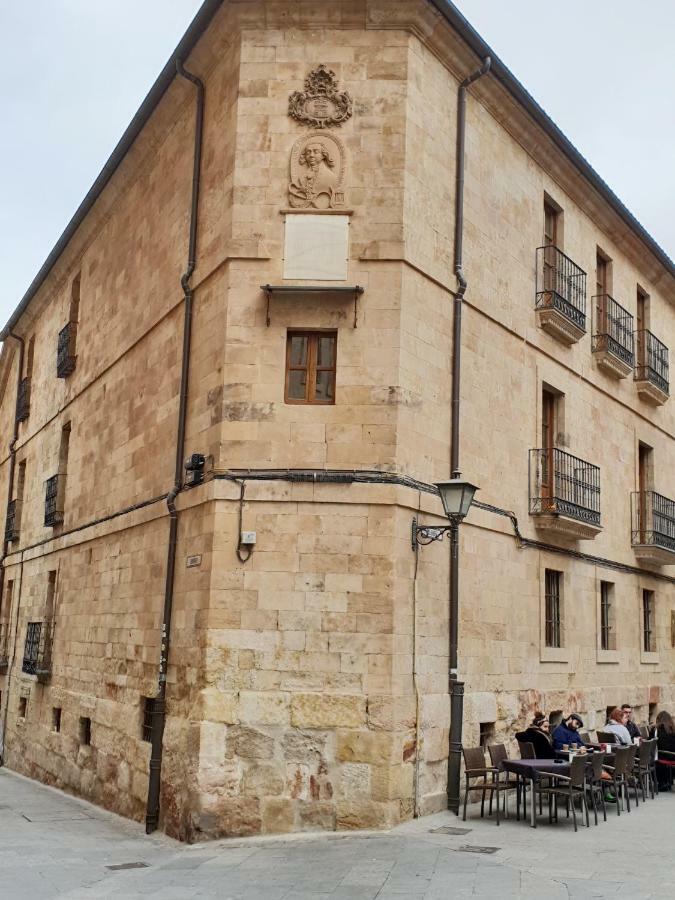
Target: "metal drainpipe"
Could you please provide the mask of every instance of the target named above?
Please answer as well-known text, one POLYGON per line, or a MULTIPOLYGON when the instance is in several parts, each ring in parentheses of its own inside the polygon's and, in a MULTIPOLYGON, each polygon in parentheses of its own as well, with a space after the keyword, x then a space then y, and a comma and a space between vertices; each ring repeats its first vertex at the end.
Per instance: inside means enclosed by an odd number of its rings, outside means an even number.
POLYGON ((184 295, 184 320, 178 424, 177 431, 174 485, 167 497, 167 504, 170 517, 163 616, 162 624, 157 696, 154 700, 151 737, 151 750, 146 817, 146 833, 150 835, 157 827, 159 819, 163 737, 166 718, 166 680, 174 590, 178 521, 175 499, 182 488, 186 418, 189 374, 189 358, 192 322, 193 292, 189 284, 196 266, 197 221, 199 198, 204 109, 204 85, 200 79, 184 69, 182 61, 178 60, 176 64, 177 74, 195 84, 197 94, 188 259, 187 269, 181 278, 181 285, 184 295))
MULTIPOLYGON (((13 338, 19 343, 19 354, 18 365, 16 406, 13 436, 9 446, 10 455, 9 466, 7 502, 8 506, 12 499, 16 459, 16 444, 19 432, 18 409, 19 395, 23 372, 25 345, 24 338, 10 331, 7 336, 13 338)), ((4 765, 6 725, 9 705, 9 687, 13 663, 13 659, 7 674, 5 710, 2 720, 0 735, 0 766, 4 765)), ((4 563, 9 551, 9 541, 4 537, 2 555, 0 562, 0 614, 3 610, 5 573, 4 563)), ((7 629, 11 625, 11 621, 7 621, 7 629)), ((20 590, 18 600, 20 600, 20 590)), ((9 612, 11 616, 11 608, 9 612)))
MULTIPOLYGON (((24 357, 25 349, 25 342, 23 338, 13 332, 9 332, 8 336, 16 340, 19 344, 19 358, 18 363, 17 386, 16 406, 13 436, 9 446, 10 455, 8 485, 7 504, 11 503, 13 490, 16 459, 16 444, 19 432, 18 409, 19 396, 23 372, 24 357)), ((5 572, 4 563, 5 559, 8 554, 9 542, 5 539, 3 543, 2 557, 0 560, 0 613, 2 610, 2 601, 4 593, 4 586, 5 572)))
MULTIPOLYGON (((452 419, 451 432, 451 478, 459 478, 460 412, 461 333, 462 302, 467 288, 462 259, 463 239, 464 185, 466 121, 466 92, 471 84, 489 72, 492 60, 487 56, 481 67, 461 83, 458 91, 457 114, 454 259, 454 269, 457 285, 453 306, 452 393, 451 406, 452 419)), ((449 671, 450 717, 447 789, 448 809, 458 814, 460 806, 460 781, 463 717, 464 683, 458 680, 459 561, 458 528, 456 524, 452 527, 449 578, 449 671)))

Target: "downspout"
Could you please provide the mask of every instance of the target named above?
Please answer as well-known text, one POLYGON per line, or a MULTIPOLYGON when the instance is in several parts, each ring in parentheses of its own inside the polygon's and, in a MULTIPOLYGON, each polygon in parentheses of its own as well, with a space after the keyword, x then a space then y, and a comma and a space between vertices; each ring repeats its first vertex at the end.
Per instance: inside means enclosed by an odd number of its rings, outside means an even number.
MULTIPOLYGON (((25 348, 25 342, 22 337, 10 331, 8 337, 14 338, 19 344, 15 419, 12 439, 9 445, 10 452, 7 501, 8 506, 12 499, 16 460, 16 444, 18 439, 19 429, 18 408, 20 388, 22 380, 25 348)), ((13 663, 13 657, 12 662, 8 667, 5 694, 6 694, 4 715, 2 713, 2 723, 0 735, 0 765, 4 765, 6 726, 10 695, 9 688, 13 663)), ((5 562, 9 549, 9 542, 5 536, 3 542, 2 556, 0 560, 0 614, 2 614, 4 602, 5 562)), ((8 630, 11 623, 11 615, 12 611, 10 608, 7 624, 8 630)), ((7 633, 7 642, 9 639, 9 633, 7 633)), ((16 638, 13 645, 16 646, 16 638)))
MULTIPOLYGON (((466 119, 466 92, 471 84, 489 72, 491 65, 491 57, 487 56, 478 70, 466 78, 459 86, 457 106, 454 267, 457 285, 453 306, 452 385, 451 402, 451 441, 450 450, 452 478, 459 478, 460 414, 461 334, 462 304, 467 288, 467 282, 463 269, 463 229, 466 119)), ((460 805, 460 781, 463 717, 464 683, 458 680, 459 559, 458 538, 458 526, 454 523, 451 534, 451 548, 449 578, 449 673, 450 719, 447 788, 448 808, 458 814, 460 805)))
POLYGON ((192 323, 193 293, 190 282, 196 266, 197 223, 199 197, 204 108, 204 85, 200 79, 184 69, 182 61, 176 60, 176 72, 196 86, 197 93, 188 258, 187 268, 181 278, 181 285, 184 295, 184 316, 182 358, 175 464, 174 485, 167 497, 169 525, 163 617, 162 622, 157 694, 153 707, 151 738, 151 750, 146 817, 146 833, 150 834, 157 828, 159 817, 163 739, 166 717, 166 677, 168 662, 174 589, 178 523, 178 513, 174 502, 182 487, 189 372, 189 360, 192 323))
MULTIPOLYGON (((19 344, 19 351, 15 418, 13 436, 9 446, 10 454, 8 484, 7 504, 11 503, 13 491, 16 460, 16 443, 18 439, 19 430, 18 407, 23 371, 25 347, 25 342, 23 338, 13 332, 9 332, 8 336, 16 340, 19 344)), ((9 541, 5 538, 3 544, 2 557, 0 561, 0 614, 2 610, 2 601, 4 594, 4 583, 5 573, 4 562, 9 550, 9 541)))

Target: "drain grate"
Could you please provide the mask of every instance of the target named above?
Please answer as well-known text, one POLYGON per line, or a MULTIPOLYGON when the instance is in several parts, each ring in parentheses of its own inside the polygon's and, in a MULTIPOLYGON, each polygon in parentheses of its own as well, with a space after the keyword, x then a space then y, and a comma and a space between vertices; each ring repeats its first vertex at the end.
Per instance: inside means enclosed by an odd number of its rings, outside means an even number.
POLYGON ((485 846, 471 845, 465 845, 460 847, 458 851, 465 852, 483 854, 493 854, 499 851, 502 848, 496 847, 485 846))
POLYGON ((149 867, 149 864, 141 861, 111 865, 106 866, 107 869, 114 871, 134 869, 149 867))
POLYGON ((469 828, 463 828, 448 826, 443 826, 434 829, 430 829, 430 833, 439 834, 460 835, 464 835, 469 833, 473 830, 469 828))

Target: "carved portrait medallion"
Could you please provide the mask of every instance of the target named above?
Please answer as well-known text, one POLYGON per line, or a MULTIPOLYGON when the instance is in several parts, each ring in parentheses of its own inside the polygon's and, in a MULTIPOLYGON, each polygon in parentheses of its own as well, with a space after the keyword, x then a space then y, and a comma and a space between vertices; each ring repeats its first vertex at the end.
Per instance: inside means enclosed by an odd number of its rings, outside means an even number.
POLYGON ((338 209, 344 207, 345 203, 343 186, 345 173, 345 149, 341 141, 331 134, 302 136, 295 142, 291 151, 290 162, 289 202, 291 208, 338 209))
POLYGON ((289 115, 302 124, 321 129, 340 125, 352 116, 352 97, 345 91, 338 91, 336 73, 321 64, 305 78, 305 91, 294 91, 289 98, 289 115))

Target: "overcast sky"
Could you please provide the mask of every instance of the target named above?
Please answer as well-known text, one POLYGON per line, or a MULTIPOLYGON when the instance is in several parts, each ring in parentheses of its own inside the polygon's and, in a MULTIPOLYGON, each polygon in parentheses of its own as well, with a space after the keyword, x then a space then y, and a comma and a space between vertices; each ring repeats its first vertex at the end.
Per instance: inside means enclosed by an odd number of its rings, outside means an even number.
MULTIPOLYGON (((29 3, 0 0, 0 32, 3 36, 4 75, 0 89, 4 125, 0 148, 0 320, 7 320, 105 162, 147 92, 201 4, 201 0, 33 0, 29 3)), ((672 46, 675 35, 675 1, 649 0, 640 4, 637 15, 635 0, 570 0, 554 7, 535 0, 454 0, 463 13, 672 258, 675 254, 675 57, 672 46)))

